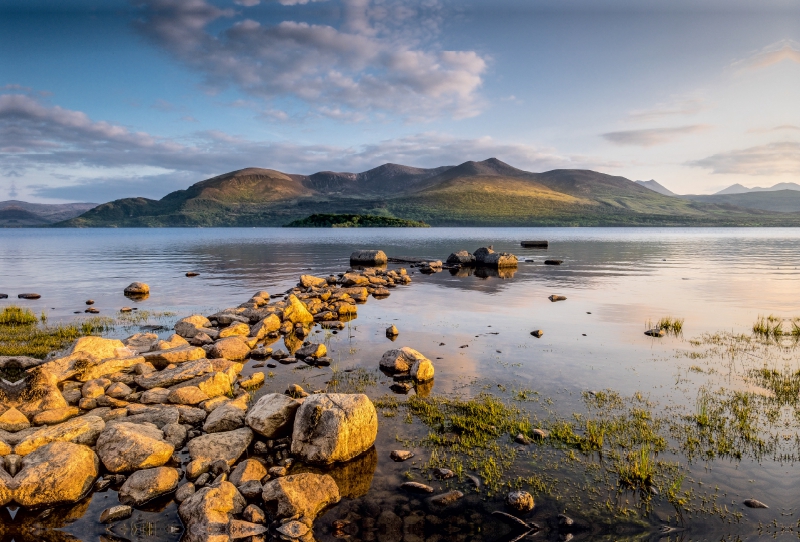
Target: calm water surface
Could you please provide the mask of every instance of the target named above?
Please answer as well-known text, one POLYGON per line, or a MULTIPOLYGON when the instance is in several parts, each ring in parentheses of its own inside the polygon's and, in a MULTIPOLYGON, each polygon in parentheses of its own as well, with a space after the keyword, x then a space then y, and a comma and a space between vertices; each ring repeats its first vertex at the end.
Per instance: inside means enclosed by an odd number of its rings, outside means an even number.
MULTIPOLYGON (((170 324, 176 317, 238 305, 260 289, 278 294, 295 285, 300 273, 323 275, 345 271, 352 250, 377 247, 391 255, 444 259, 453 251, 489 245, 524 259, 515 272, 502 276, 454 275, 447 271, 427 276, 414 273, 412 285, 394 289, 389 299, 368 301, 348 330, 327 339, 338 368, 362 367, 373 371, 381 354, 392 346, 412 346, 436 362, 434 394, 471 396, 487 390, 509 399, 516 390, 534 390, 561 417, 585 410, 583 391, 610 389, 628 398, 640 391, 661 414, 694 413, 701 389, 752 389, 741 377, 746 368, 719 358, 686 355, 696 348, 689 340, 722 331, 748 334, 760 314, 790 319, 800 315, 800 229, 435 228, 390 230, 208 229, 0 230, 0 291, 11 296, 1 304, 22 304, 18 292, 40 292, 41 300, 23 303, 57 321, 82 317, 86 299, 94 299, 102 315, 115 316, 120 307, 133 304, 121 292, 133 280, 150 284, 151 297, 134 305, 141 311, 176 313, 152 321, 170 324), (683 336, 652 339, 643 334, 646 325, 668 315, 685 319, 683 336), (549 239, 549 250, 521 249, 520 240, 549 239), (385 339, 384 329, 393 322, 401 332, 395 344, 385 339), (546 257, 565 261, 561 266, 542 265, 546 257), (566 295, 567 302, 550 303, 550 294, 566 295), (545 331, 541 340, 529 335, 534 328, 545 331), (199 277, 185 278, 187 270, 200 273, 199 277)), ((685 539, 758 539, 761 535, 796 538, 800 475, 794 463, 798 431, 791 406, 785 406, 786 424, 775 430, 780 446, 769 456, 687 461, 679 452, 673 457, 688 473, 682 489, 715 494, 714 503, 742 517, 697 514, 685 518, 669 536, 685 539), (769 503, 767 511, 745 508, 740 502, 749 496, 769 503)), ((355 491, 318 521, 317 538, 333 540, 327 527, 334 519, 358 517, 367 502, 421 517, 428 513, 422 500, 396 494, 410 465, 390 462, 387 452, 399 446, 396 435, 425 435, 423 427, 382 416, 376 456, 359 468, 367 494, 355 491)), ((174 503, 160 503, 136 515, 113 536, 131 539, 179 539, 169 528, 178 525, 174 503)), ((63 527, 63 536, 96 541, 106 530, 95 522, 101 509, 117 502, 113 491, 95 496, 59 520, 41 525, 63 527)), ((658 529, 675 510, 659 501, 644 518, 622 522, 629 531, 615 533, 606 527, 575 534, 575 539, 659 539, 658 529)), ((593 513, 567 488, 560 498, 542 495, 529 519, 545 525, 563 510, 591 526, 593 513)), ((331 370, 305 370, 279 365, 262 390, 281 391, 291 382, 312 389, 323 388, 331 370)), ((513 537, 506 527, 493 527, 485 516, 460 530, 485 541, 513 537)), ((761 361, 800 371, 793 347, 783 347, 775 359, 761 361)), ((469 509, 484 512, 502 508, 498 500, 469 495, 469 509)), ((375 398, 391 392, 386 377, 366 392, 375 398)), ((521 405, 542 418, 543 401, 521 405)), ((532 472, 543 467, 521 460, 515 468, 532 472)), ((538 538, 560 539, 552 528, 538 538)), ((120 336, 138 331, 129 327, 113 332, 120 336)), ((420 535, 406 527, 408 542, 420 535)), ((427 450, 415 449, 424 462, 427 450)))

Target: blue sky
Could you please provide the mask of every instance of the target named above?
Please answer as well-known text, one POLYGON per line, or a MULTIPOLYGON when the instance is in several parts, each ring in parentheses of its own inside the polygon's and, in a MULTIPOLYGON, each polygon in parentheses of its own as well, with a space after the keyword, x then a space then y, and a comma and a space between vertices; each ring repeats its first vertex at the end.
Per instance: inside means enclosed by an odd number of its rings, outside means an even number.
POLYGON ((424 168, 496 157, 522 169, 588 168, 633 179, 654 179, 678 193, 710 193, 735 183, 753 187, 800 179, 800 4, 795 0, 765 2, 719 1, 617 1, 286 0, 82 0, 0 2, 0 196, 41 202, 102 201, 131 196, 159 197, 205 178, 250 165, 306 174, 321 170, 362 171, 390 161, 424 168))

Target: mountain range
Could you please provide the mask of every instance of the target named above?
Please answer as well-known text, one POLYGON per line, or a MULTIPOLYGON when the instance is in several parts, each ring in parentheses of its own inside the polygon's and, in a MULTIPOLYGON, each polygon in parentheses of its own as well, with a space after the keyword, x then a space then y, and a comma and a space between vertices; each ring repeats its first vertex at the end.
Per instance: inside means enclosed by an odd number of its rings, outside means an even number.
POLYGON ((78 216, 97 205, 96 203, 41 204, 31 203, 15 200, 0 201, 0 227, 19 227, 42 226, 64 221, 78 216))
POLYGON ((99 205, 81 215, 57 224, 64 227, 151 227, 278 226, 319 213, 368 214, 422 221, 435 226, 522 226, 661 225, 800 225, 800 214, 782 214, 720 202, 699 201, 660 193, 652 189, 654 181, 639 183, 624 178, 586 170, 554 170, 542 173, 533 173, 515 168, 495 158, 427 169, 389 163, 361 173, 325 171, 308 175, 289 174, 270 169, 246 168, 210 178, 156 200, 141 198, 126 198, 99 205))

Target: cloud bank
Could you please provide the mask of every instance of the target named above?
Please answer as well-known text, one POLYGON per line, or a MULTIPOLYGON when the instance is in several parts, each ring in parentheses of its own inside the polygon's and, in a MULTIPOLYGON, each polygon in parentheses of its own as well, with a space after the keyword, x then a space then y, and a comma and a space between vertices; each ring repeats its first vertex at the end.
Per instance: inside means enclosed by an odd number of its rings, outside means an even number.
POLYGON ((648 147, 669 143, 681 137, 705 131, 712 127, 704 124, 697 124, 677 127, 633 130, 612 132, 601 134, 603 138, 617 145, 648 147))
POLYGON ((712 173, 719 174, 738 174, 760 176, 769 175, 800 174, 800 143, 784 141, 716 154, 700 160, 689 162, 687 165, 711 169, 712 173))

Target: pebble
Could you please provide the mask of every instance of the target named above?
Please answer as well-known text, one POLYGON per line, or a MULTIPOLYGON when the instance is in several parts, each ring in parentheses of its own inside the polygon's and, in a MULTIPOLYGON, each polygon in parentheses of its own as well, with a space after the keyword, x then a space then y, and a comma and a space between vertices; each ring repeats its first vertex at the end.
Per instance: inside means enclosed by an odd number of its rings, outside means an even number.
POLYGON ((449 479, 455 477, 454 471, 444 468, 437 468, 433 471, 435 476, 439 479, 449 479))
POLYGON ((405 450, 393 450, 390 454, 390 458, 396 462, 402 462, 412 458, 415 455, 411 451, 405 450))
POLYGON ((453 490, 436 496, 435 496, 430 499, 431 503, 436 505, 445 506, 449 505, 455 502, 464 497, 463 493, 457 490, 453 490))
POLYGON ((199 276, 199 273, 195 272, 188 272, 184 275, 187 277, 192 277, 199 276))
POLYGON ((0 299, 7 299, 9 297, 8 294, 2 293, 0 293, 0 299))
POLYGON ((542 440, 543 439, 549 438, 549 431, 537 428, 532 430, 532 435, 533 433, 534 438, 542 440))
POLYGON ((753 499, 747 499, 743 501, 744 505, 750 508, 758 508, 765 509, 769 508, 766 504, 760 501, 753 499))
POLYGON ((666 334, 665 330, 657 328, 653 328, 648 330, 644 332, 644 334, 652 337, 664 337, 666 334))
POLYGON ((564 514, 560 514, 557 516, 558 520, 559 526, 571 526, 574 524, 574 520, 564 514))
POLYGON ((35 300, 41 298, 41 295, 37 293, 23 293, 18 295, 18 298, 21 299, 35 300))
POLYGON ((529 445, 531 441, 523 434, 521 433, 514 438, 515 442, 521 444, 525 445, 529 445))
POLYGON ((119 505, 104 510, 101 514, 99 521, 104 524, 122 520, 131 517, 132 513, 132 507, 125 505, 119 505))
POLYGON ((543 330, 535 330, 530 333, 533 337, 540 338, 543 336, 543 330))
POLYGON ((271 477, 282 477, 286 476, 288 471, 286 467, 276 466, 269 469, 268 468, 268 472, 271 477))
POLYGON ((506 500, 506 504, 512 509, 518 512, 526 512, 532 510, 534 507, 534 500, 531 494, 525 491, 513 491, 508 493, 506 500))
POLYGON ((405 490, 417 493, 433 493, 434 489, 430 486, 421 483, 415 482, 404 482, 400 487, 405 490))
POLYGON ((565 296, 559 295, 552 295, 547 298, 552 302, 561 301, 563 301, 567 299, 565 296))
POLYGON ((395 337, 399 335, 399 331, 395 325, 392 325, 387 328, 386 329, 386 336, 389 337, 395 337))
POLYGON ((96 302, 94 300, 90 299, 85 302, 86 305, 92 305, 96 302))

